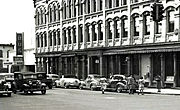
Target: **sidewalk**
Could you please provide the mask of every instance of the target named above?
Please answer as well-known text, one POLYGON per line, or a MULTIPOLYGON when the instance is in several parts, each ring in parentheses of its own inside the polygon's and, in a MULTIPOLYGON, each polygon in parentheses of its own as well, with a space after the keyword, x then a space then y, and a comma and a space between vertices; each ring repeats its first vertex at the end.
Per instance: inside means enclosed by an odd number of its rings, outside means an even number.
POLYGON ((169 95, 180 95, 180 89, 168 89, 170 88, 161 89, 161 92, 156 92, 158 91, 157 88, 145 88, 144 91, 145 94, 156 94, 169 95))

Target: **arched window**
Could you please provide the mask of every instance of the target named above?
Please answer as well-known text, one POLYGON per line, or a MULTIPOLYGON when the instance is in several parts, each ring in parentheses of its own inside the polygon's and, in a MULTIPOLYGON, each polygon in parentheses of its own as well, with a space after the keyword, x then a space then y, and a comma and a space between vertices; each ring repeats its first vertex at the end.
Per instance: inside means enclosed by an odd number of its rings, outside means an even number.
POLYGON ((66 29, 63 30, 64 43, 65 44, 67 44, 67 38, 66 33, 66 29))
POLYGON ((60 34, 60 30, 57 31, 58 44, 59 45, 61 45, 61 41, 60 34))
POLYGON ((46 48, 47 44, 47 35, 48 34, 44 33, 44 45, 46 48))
POLYGON ((120 22, 118 18, 115 18, 114 20, 114 24, 115 34, 115 38, 119 38, 119 37, 120 33, 119 35, 120 25, 119 27, 120 22))
POLYGON ((98 28, 99 40, 103 40, 103 32, 102 27, 103 29, 102 22, 99 22, 98 24, 98 28))
POLYGON ((87 0, 87 13, 91 13, 90 12, 91 7, 90 0, 87 0))
POLYGON ((171 10, 167 11, 167 16, 168 14, 167 19, 168 23, 167 21, 168 25, 167 23, 168 28, 168 32, 174 32, 174 17, 175 19, 174 14, 174 10, 171 10))
POLYGON ((66 19, 66 3, 64 3, 63 10, 63 15, 64 13, 63 18, 66 19))
POLYGON ((3 52, 4 51, 0 50, 0 58, 4 57, 3 56, 3 52))
POLYGON ((52 46, 52 32, 50 32, 49 35, 49 42, 50 44, 48 45, 52 46))
POLYGON ((73 27, 73 43, 76 43, 76 29, 77 28, 73 27))
POLYGON ((150 35, 150 14, 151 13, 147 12, 143 14, 143 23, 144 35, 150 35))
POLYGON ((41 47, 45 46, 43 44, 43 34, 41 34, 41 47))
POLYGON ((56 31, 53 31, 53 44, 54 42, 53 46, 56 46, 56 31))
POLYGON ((108 20, 107 23, 107 35, 108 39, 112 39, 112 20, 108 20))
POLYGON ((53 19, 54 17, 53 21, 56 21, 56 6, 54 4, 53 9, 53 19))
POLYGON ((122 37, 127 37, 128 35, 128 21, 127 16, 123 16, 121 20, 122 20, 121 27, 121 31, 122 37))
POLYGON ((135 36, 139 36, 139 16, 140 15, 136 14, 132 16, 133 22, 133 35, 135 36))
POLYGON ((39 35, 36 35, 36 41, 37 47, 40 47, 40 44, 39 35))
POLYGON ((49 11, 49 21, 51 24, 52 20, 52 8, 50 6, 49 11))
POLYGON ((37 12, 37 25, 41 24, 40 23, 40 14, 38 10, 37 12))
POLYGON ((69 10, 69 18, 71 18, 71 0, 69 0, 69 5, 68 3, 69 8, 68 6, 69 10))
POLYGON ((72 38, 71 33, 71 28, 68 28, 67 32, 68 30, 68 44, 71 44, 71 36, 72 38))
POLYGON ((90 42, 90 35, 89 24, 86 24, 86 34, 87 40, 86 38, 87 42, 90 42))
POLYGON ((41 8, 40 13, 40 19, 41 23, 39 24, 43 24, 43 10, 41 8))

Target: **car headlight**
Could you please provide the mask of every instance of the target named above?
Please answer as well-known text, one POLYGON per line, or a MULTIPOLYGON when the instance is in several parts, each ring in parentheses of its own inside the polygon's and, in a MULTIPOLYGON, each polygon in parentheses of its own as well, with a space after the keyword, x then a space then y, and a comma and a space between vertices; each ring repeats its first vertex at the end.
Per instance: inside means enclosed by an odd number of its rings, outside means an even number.
POLYGON ((32 81, 27 82, 31 85, 32 85, 32 81))
POLYGON ((41 81, 39 80, 37 80, 37 84, 41 84, 41 81))

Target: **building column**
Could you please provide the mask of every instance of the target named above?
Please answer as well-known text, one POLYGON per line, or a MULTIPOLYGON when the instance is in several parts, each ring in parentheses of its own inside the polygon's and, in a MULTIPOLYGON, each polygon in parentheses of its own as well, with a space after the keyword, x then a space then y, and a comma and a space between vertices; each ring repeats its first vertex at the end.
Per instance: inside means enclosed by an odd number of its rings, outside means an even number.
POLYGON ((96 35, 97 40, 96 38, 97 44, 99 43, 99 39, 100 35, 99 33, 98 22, 95 26, 95 32, 97 36, 96 35))
POLYGON ((163 52, 160 57, 161 59, 161 80, 162 86, 161 84, 162 88, 164 87, 165 73, 165 58, 163 52))
POLYGON ((174 80, 173 87, 177 87, 177 75, 178 77, 177 72, 177 56, 175 52, 173 55, 174 67, 174 80))
POLYGON ((151 87, 152 86, 153 78, 154 77, 153 74, 153 68, 154 70, 153 66, 154 68, 153 64, 154 64, 153 60, 153 56, 154 55, 150 54, 150 61, 151 61, 149 69, 149 73, 150 81, 149 86, 151 87))
POLYGON ((49 74, 49 58, 47 56, 46 63, 46 67, 47 65, 46 69, 46 73, 49 74))
POLYGON ((92 25, 89 25, 89 30, 90 42, 91 47, 93 47, 93 31, 92 33, 93 29, 92 31, 92 25))
POLYGON ((79 59, 77 55, 75 58, 75 62, 76 68, 75 74, 79 79, 79 69, 80 65, 79 64, 79 59))
POLYGON ((92 72, 91 68, 92 69, 91 63, 92 65, 92 61, 90 60, 92 60, 91 56, 88 56, 88 75, 92 72))
POLYGON ((100 75, 103 76, 104 75, 103 72, 104 74, 103 69, 103 63, 104 63, 103 59, 103 55, 102 54, 99 56, 100 64, 100 75))
POLYGON ((86 58, 87 57, 83 56, 82 63, 82 79, 85 79, 86 77, 86 73, 87 75, 86 70, 86 58))
POLYGON ((139 30, 139 35, 140 43, 143 44, 144 40, 144 36, 143 38, 144 34, 144 30, 143 26, 144 28, 143 23, 143 15, 139 17, 139 24, 140 22, 139 26, 140 32, 139 30))
POLYGON ((110 56, 111 62, 110 60, 111 66, 111 73, 113 76, 114 72, 114 64, 113 57, 115 56, 111 55, 113 56, 110 56))
POLYGON ((63 62, 62 57, 59 57, 58 61, 59 60, 58 64, 59 62, 58 67, 59 65, 58 69, 59 67, 59 74, 57 75, 61 76, 63 73, 63 62))
POLYGON ((118 69, 119 67, 118 71, 120 72, 117 73, 121 74, 121 56, 119 55, 117 56, 118 60, 118 66, 119 64, 118 69))
POLYGON ((127 65, 127 74, 130 75, 131 73, 131 63, 130 59, 131 61, 130 56, 128 56, 126 57, 127 65))

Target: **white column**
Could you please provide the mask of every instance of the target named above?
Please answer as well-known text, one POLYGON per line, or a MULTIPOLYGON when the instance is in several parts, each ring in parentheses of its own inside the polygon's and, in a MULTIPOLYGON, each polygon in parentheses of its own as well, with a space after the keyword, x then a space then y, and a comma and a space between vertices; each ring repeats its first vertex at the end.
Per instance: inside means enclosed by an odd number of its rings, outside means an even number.
POLYGON ((128 43, 130 46, 132 42, 131 31, 131 7, 130 3, 131 5, 130 0, 127 0, 128 8, 128 13, 127 11, 128 15, 128 43))
POLYGON ((93 45, 93 41, 92 37, 93 39, 92 29, 92 25, 89 25, 89 31, 90 35, 89 33, 90 41, 91 48, 93 45))
POLYGON ((142 28, 144 28, 143 24, 144 26, 143 21, 143 16, 140 16, 139 19, 139 39, 141 44, 143 44, 143 39, 144 33, 144 29, 142 28))
POLYGON ((116 32, 115 27, 114 21, 113 19, 110 23, 110 30, 113 30, 111 31, 112 33, 112 44, 114 47, 115 42, 114 44, 115 40, 115 30, 116 32))
POLYGON ((177 9, 179 10, 176 10, 174 14, 175 14, 175 21, 174 19, 175 30, 177 30, 178 34, 174 36, 178 36, 178 42, 180 39, 180 16, 179 11, 180 13, 180 8, 177 9))
POLYGON ((71 43, 73 47, 73 40, 74 42, 73 38, 74 40, 73 28, 72 26, 71 31, 71 43))

